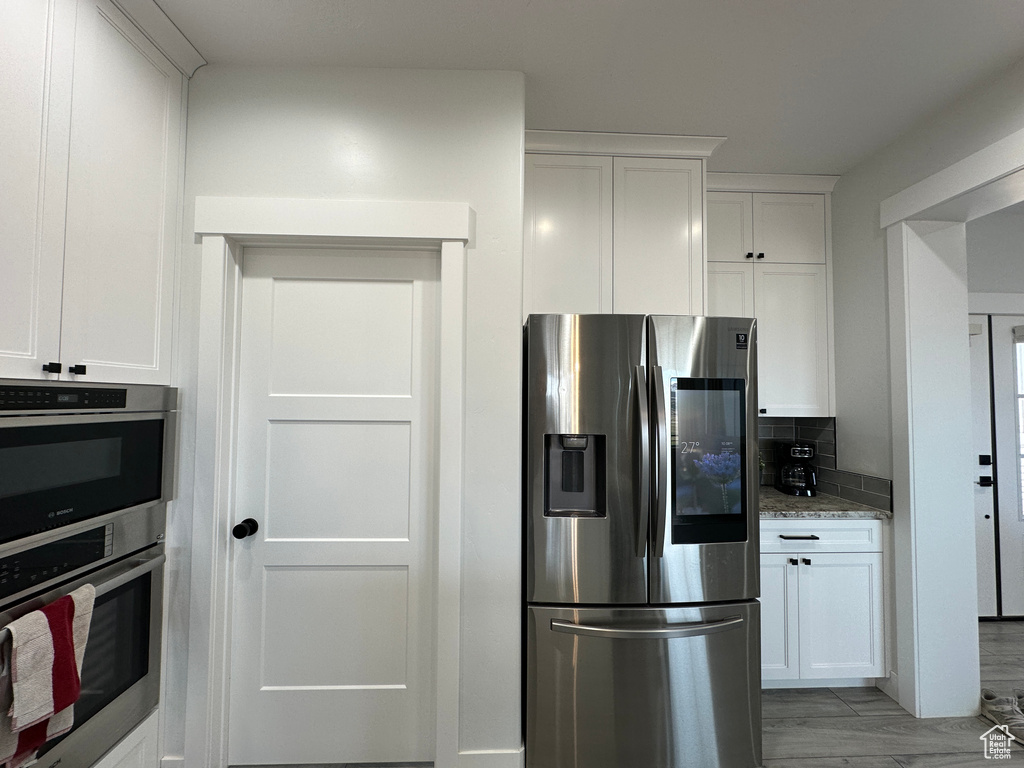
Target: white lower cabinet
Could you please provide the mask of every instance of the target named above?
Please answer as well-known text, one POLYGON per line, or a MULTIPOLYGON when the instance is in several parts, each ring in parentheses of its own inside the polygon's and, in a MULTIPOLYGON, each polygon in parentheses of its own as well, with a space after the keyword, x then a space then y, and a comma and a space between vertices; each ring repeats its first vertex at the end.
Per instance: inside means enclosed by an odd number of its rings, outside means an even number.
POLYGON ((831 680, 847 678, 876 678, 885 676, 883 564, 881 521, 831 521, 809 526, 806 521, 789 520, 762 522, 761 585, 762 643, 762 680, 831 680))
POLYGON ((158 768, 159 762, 157 751, 159 710, 150 714, 148 718, 126 736, 92 767, 94 768, 158 768))

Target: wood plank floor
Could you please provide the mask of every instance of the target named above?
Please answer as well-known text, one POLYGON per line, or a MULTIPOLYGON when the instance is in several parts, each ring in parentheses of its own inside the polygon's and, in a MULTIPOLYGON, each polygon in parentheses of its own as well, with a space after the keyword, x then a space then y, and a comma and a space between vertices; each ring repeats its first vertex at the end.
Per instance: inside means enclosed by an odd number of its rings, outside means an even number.
MULTIPOLYGON (((784 689, 763 691, 764 746, 765 768, 980 768, 995 764, 1024 766, 1024 748, 1016 750, 1011 760, 985 760, 979 737, 991 727, 992 723, 979 717, 919 719, 913 717, 878 689, 784 689)), ((1001 695, 1011 695, 1014 688, 1024 688, 1024 626, 1023 622, 981 622, 979 631, 982 687, 991 688, 1001 695)))

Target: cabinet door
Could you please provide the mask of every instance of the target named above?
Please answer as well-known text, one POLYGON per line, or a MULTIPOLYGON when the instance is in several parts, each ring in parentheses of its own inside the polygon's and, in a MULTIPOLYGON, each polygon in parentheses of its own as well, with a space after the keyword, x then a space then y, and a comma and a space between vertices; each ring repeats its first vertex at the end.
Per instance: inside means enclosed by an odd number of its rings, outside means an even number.
POLYGON ((93 768, 157 768, 160 762, 157 751, 159 711, 154 711, 138 726, 109 751, 93 768))
POLYGON ((752 194, 743 192, 725 192, 713 191, 707 193, 707 262, 741 262, 748 261, 747 254, 754 252, 752 194))
POLYGON ((4 147, 0 168, 0 351, 0 378, 46 378, 40 367, 46 362, 58 361, 64 236, 64 216, 72 60, 71 55, 75 13, 74 0, 62 2, 13 2, 0 4, 0 104, 4 104, 0 127, 0 146, 4 147))
POLYGON ((805 264, 772 264, 761 262, 754 265, 755 316, 758 320, 758 338, 759 404, 767 416, 830 416, 828 356, 826 270, 825 265, 805 264))
POLYGON ((531 313, 589 313, 610 312, 612 307, 612 160, 606 157, 543 155, 526 154, 525 165, 524 236, 524 318, 531 313))
POLYGON ((801 556, 799 594, 799 618, 800 678, 820 678, 879 677, 884 676, 883 628, 882 553, 827 553, 801 556))
POLYGON ((703 314, 703 185, 702 160, 690 160, 638 158, 614 158, 614 264, 613 307, 614 313, 651 314, 703 314))
POLYGON ((747 263, 709 262, 707 266, 708 291, 706 313, 710 316, 741 317, 754 317, 754 264, 747 263))
POLYGON ((76 27, 67 204, 61 358, 65 366, 87 364, 87 380, 169 384, 180 147, 182 76, 160 53, 108 0, 80 0, 76 27))
POLYGON ((819 194, 777 194, 759 193, 753 195, 753 227, 755 252, 764 254, 764 261, 776 263, 825 263, 825 197, 819 194))
POLYGON ((798 597, 798 566, 791 564, 791 555, 762 553, 760 557, 761 651, 762 679, 768 680, 785 679, 795 679, 799 678, 798 597))

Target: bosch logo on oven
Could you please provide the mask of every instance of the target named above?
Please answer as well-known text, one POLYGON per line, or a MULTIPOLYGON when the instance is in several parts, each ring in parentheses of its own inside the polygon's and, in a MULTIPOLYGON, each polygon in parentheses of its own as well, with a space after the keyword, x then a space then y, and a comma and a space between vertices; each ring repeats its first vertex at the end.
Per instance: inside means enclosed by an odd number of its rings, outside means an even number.
POLYGON ((51 512, 49 513, 48 517, 52 519, 58 517, 67 515, 73 512, 74 508, 73 507, 51 512))

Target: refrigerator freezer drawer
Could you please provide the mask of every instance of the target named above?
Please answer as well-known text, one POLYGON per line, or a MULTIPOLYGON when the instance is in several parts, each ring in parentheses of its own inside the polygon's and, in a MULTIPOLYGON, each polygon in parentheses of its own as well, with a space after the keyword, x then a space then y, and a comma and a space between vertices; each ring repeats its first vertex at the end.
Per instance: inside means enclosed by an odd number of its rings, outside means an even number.
POLYGON ((528 608, 526 764, 528 768, 751 768, 761 765, 761 713, 760 709, 759 606, 755 601, 711 606, 657 609, 639 608, 528 608))

